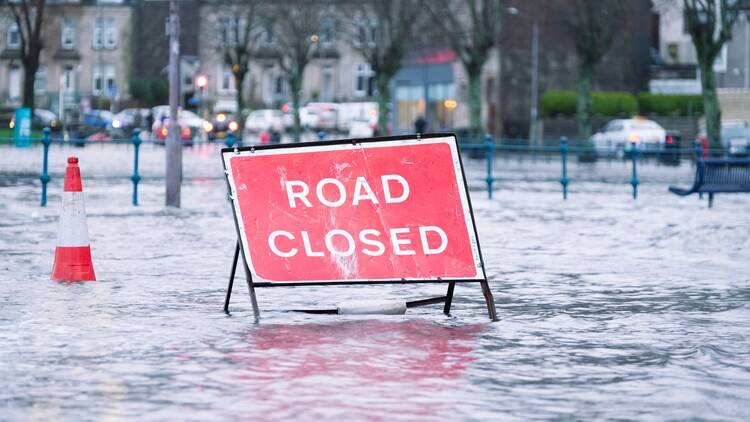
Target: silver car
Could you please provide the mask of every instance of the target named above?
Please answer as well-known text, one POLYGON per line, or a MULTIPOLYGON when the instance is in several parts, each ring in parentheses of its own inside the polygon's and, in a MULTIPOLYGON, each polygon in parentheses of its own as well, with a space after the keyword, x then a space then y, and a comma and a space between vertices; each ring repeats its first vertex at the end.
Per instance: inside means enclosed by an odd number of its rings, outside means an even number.
POLYGON ((610 121, 601 132, 596 133, 591 139, 597 154, 605 156, 610 155, 622 156, 633 145, 640 151, 648 153, 656 153, 663 150, 666 137, 666 131, 659 125, 655 122, 644 118, 637 117, 629 119, 618 119, 610 121))

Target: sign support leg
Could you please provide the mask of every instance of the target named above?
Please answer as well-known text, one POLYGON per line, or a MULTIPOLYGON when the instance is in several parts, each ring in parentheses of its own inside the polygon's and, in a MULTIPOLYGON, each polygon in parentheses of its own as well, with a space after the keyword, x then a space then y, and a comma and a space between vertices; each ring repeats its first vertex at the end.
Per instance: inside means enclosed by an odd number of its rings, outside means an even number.
POLYGON ((232 292, 233 286, 239 255, 240 250, 240 246, 239 241, 236 246, 230 274, 228 287, 227 289, 224 307, 224 312, 229 315, 229 310, 228 308, 232 292))
POLYGON ((453 294, 455 286, 455 283, 451 282, 450 282, 448 286, 448 290, 446 294, 444 308, 444 312, 445 314, 449 314, 450 312, 452 301, 453 294))
POLYGON ((493 296, 488 284, 487 280, 481 281, 481 285, 484 297, 487 305, 489 318, 493 321, 498 321, 496 311, 496 309, 493 296))
MULTIPOLYGON (((253 312, 255 320, 255 323, 258 323, 260 319, 260 314, 253 282, 251 273, 248 266, 243 252, 243 263, 245 271, 247 282, 248 289, 251 299, 251 303, 253 308, 253 312)), ((239 242, 238 247, 239 249, 239 242)))

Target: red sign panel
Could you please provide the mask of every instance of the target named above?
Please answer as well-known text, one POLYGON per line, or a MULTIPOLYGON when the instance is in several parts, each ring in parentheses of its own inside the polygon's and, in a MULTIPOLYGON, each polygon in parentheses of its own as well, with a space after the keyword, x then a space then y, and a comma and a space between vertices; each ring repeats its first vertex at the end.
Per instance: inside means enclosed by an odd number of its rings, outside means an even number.
POLYGON ((386 281, 390 280, 485 279, 455 138, 447 137, 338 144, 288 146, 272 149, 242 150, 223 154, 244 253, 255 281, 276 282, 386 281))

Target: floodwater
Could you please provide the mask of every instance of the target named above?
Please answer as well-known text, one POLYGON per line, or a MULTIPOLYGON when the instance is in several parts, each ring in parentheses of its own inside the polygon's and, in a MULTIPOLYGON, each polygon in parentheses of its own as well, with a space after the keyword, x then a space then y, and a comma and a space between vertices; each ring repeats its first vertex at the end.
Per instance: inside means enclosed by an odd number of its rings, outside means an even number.
MULTIPOLYGON (((231 317, 221 311, 236 236, 216 151, 187 150, 182 209, 165 209, 161 180, 147 177, 141 188, 140 207, 131 207, 128 150, 54 150, 48 208, 39 208, 38 150, 0 150, 0 420, 59 420, 386 419, 390 420, 667 419, 749 420, 750 411, 750 195, 717 195, 714 210, 694 197, 680 198, 667 193, 665 182, 644 180, 638 201, 633 201, 627 183, 573 182, 569 201, 563 202, 555 181, 501 177, 493 201, 480 191, 472 192, 480 240, 501 321, 490 324, 479 286, 458 285, 450 317, 438 305, 410 310, 403 316, 364 316, 306 315, 287 311, 296 308, 328 308, 343 300, 387 297, 411 300, 444 293, 441 286, 310 287, 257 289, 263 318, 256 325, 242 278, 235 285, 231 317), (59 283, 49 281, 56 236, 64 159, 70 153, 80 154, 97 282, 59 283)), ((143 170, 156 176, 161 168, 160 151, 145 153, 143 170)), ((681 167, 679 180, 690 171, 681 167)))

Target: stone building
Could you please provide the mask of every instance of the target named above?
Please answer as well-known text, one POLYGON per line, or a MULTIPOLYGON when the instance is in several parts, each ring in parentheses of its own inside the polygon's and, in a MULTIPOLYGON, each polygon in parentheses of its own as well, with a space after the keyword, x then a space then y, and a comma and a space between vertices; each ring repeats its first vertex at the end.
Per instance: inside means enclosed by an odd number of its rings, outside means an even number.
MULTIPOLYGON (((131 9, 126 0, 47 0, 43 32, 43 47, 40 58, 40 65, 35 82, 36 105, 58 112, 61 94, 65 109, 80 106, 98 108, 107 107, 112 102, 127 97, 130 65, 131 9)), ((20 38, 18 29, 7 5, 1 5, 3 12, 0 21, 0 102, 9 106, 20 105, 22 96, 23 72, 20 56, 20 38)))
MULTIPOLYGON (((97 108, 115 100, 128 100, 129 82, 139 80, 166 82, 168 55, 165 25, 169 7, 166 1, 130 0, 48 0, 44 47, 36 89, 39 106, 56 110, 61 85, 66 106, 85 105, 97 108)), ((487 132, 527 137, 530 119, 532 61, 531 54, 532 27, 535 21, 539 28, 538 95, 549 89, 576 89, 577 61, 568 28, 550 8, 548 0, 508 0, 503 4, 516 11, 503 17, 499 48, 492 50, 482 72, 482 116, 487 132)), ((462 66, 445 41, 432 37, 434 45, 420 46, 409 52, 391 86, 391 128, 395 133, 410 131, 417 115, 426 115, 430 130, 461 128, 469 125, 468 80, 462 66)), ((224 63, 223 53, 229 33, 243 26, 243 17, 230 3, 202 0, 179 1, 181 28, 181 103, 193 107, 199 100, 194 84, 196 74, 205 74, 209 82, 203 94, 203 105, 231 110, 236 107, 236 89, 232 69, 224 63)), ((332 12, 330 18, 322 20, 315 55, 305 70, 301 93, 303 104, 310 101, 333 102, 375 101, 374 73, 356 49, 356 35, 339 29, 336 17, 332 12)), ((632 0, 628 5, 625 25, 599 67, 594 84, 594 89, 636 91, 646 89, 649 78, 650 49, 654 46, 652 4, 651 0, 632 0)), ((290 101, 289 87, 273 54, 274 24, 265 20, 258 48, 243 84, 242 97, 247 108, 278 107, 290 101)), ((22 71, 18 51, 18 39, 10 13, 3 13, 0 19, 0 103, 14 106, 20 102, 22 71)))
MULTIPOLYGON (((357 101, 370 98, 374 95, 371 70, 362 57, 340 31, 333 29, 333 20, 322 19, 320 40, 313 52, 313 58, 305 69, 302 90, 302 101, 340 102, 357 101)), ((236 88, 231 69, 223 60, 224 49, 232 31, 236 31, 244 25, 243 15, 230 8, 216 8, 215 4, 203 2, 200 8, 201 17, 198 56, 200 64, 200 72, 208 77, 209 83, 204 94, 208 103, 230 105, 236 100, 236 88)), ((253 107, 276 107, 289 101, 289 87, 278 64, 278 58, 274 52, 276 27, 267 23, 256 43, 256 50, 250 62, 250 68, 243 85, 245 103, 253 107)))

